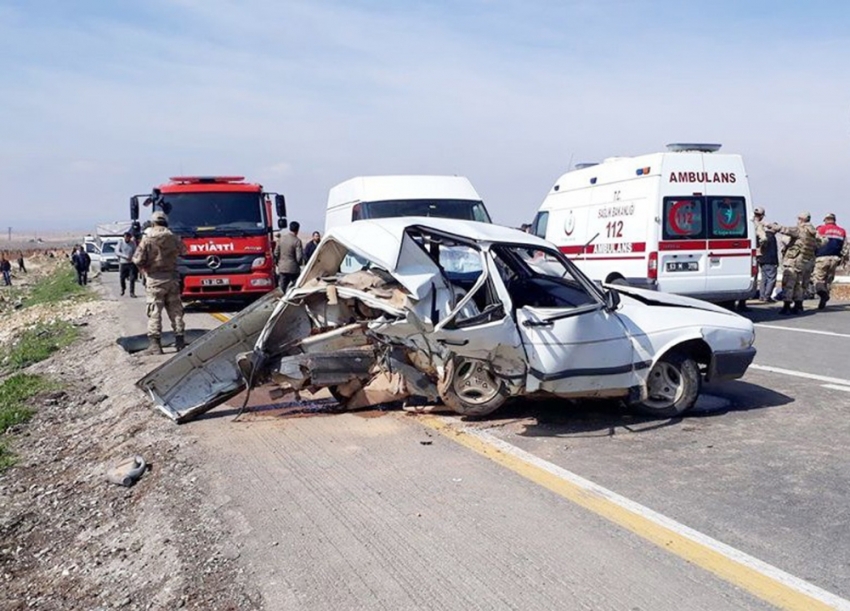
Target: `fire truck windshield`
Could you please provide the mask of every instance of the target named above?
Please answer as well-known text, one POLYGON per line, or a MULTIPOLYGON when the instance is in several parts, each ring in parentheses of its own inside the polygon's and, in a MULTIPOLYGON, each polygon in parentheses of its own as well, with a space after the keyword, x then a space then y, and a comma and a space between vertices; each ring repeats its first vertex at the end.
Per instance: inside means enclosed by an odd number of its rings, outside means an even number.
POLYGON ((198 192, 196 193, 163 193, 161 201, 155 203, 155 208, 164 211, 168 217, 169 228, 177 234, 195 233, 210 234, 234 232, 249 234, 261 234, 269 231, 260 194, 253 192, 198 192))

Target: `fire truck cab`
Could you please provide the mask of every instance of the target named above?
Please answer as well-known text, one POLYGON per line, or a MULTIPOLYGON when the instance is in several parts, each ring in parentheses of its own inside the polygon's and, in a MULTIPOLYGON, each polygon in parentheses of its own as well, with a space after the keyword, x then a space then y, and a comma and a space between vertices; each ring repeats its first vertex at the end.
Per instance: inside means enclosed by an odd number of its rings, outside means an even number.
POLYGON ((273 253, 272 199, 275 204, 279 228, 286 225, 285 199, 282 195, 264 192, 262 185, 245 182, 242 176, 213 176, 207 177, 179 176, 170 178, 170 182, 155 187, 149 195, 134 195, 130 201, 131 218, 135 223, 136 231, 142 231, 138 220, 141 206, 150 207, 151 212, 159 210, 167 215, 170 229, 183 240, 188 254, 180 259, 178 267, 182 283, 182 298, 187 301, 210 299, 253 299, 272 290, 276 287, 273 253))

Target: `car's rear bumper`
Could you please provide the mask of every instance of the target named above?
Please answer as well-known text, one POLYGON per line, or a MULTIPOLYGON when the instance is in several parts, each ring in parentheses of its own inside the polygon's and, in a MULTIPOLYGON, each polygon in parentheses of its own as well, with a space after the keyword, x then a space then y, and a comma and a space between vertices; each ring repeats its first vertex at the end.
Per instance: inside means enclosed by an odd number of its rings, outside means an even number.
POLYGON ((753 347, 740 350, 714 352, 707 377, 710 381, 729 379, 736 379, 742 377, 752 362, 757 350, 753 347))

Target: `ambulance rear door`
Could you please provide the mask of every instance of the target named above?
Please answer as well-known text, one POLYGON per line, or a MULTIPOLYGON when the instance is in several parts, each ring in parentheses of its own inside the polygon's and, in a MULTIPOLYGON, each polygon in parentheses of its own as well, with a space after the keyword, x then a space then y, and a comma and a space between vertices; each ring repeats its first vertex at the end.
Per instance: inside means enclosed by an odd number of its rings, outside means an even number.
POLYGON ((704 189, 705 199, 708 258, 706 281, 706 298, 714 301, 733 300, 748 297, 752 289, 754 260, 753 252, 754 228, 752 221, 750 193, 742 160, 739 155, 709 155, 704 155, 707 180, 704 189))
POLYGON ((658 291, 701 297, 706 290, 707 254, 707 241, 708 231, 705 206, 703 174, 703 153, 689 152, 685 153, 667 153, 663 155, 659 210, 659 222, 660 226, 657 259, 658 291))

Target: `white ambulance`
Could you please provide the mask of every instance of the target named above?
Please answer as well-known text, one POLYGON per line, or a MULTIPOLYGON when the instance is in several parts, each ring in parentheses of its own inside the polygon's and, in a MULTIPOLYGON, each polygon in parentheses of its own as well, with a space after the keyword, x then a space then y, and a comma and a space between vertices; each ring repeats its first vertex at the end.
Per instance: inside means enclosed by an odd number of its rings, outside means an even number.
POLYGON ((491 222, 489 215, 480 196, 466 177, 457 176, 401 175, 365 176, 352 178, 337 185, 330 190, 327 205, 325 230, 362 219, 414 216, 434 217, 491 222))
POLYGON ((611 158, 597 164, 582 164, 562 176, 547 195, 534 221, 533 233, 554 243, 593 279, 606 283, 625 284, 719 302, 748 298, 754 294, 756 273, 755 236, 752 214, 753 207, 746 173, 741 155, 718 153, 720 144, 668 144, 668 151, 640 156, 611 158))

